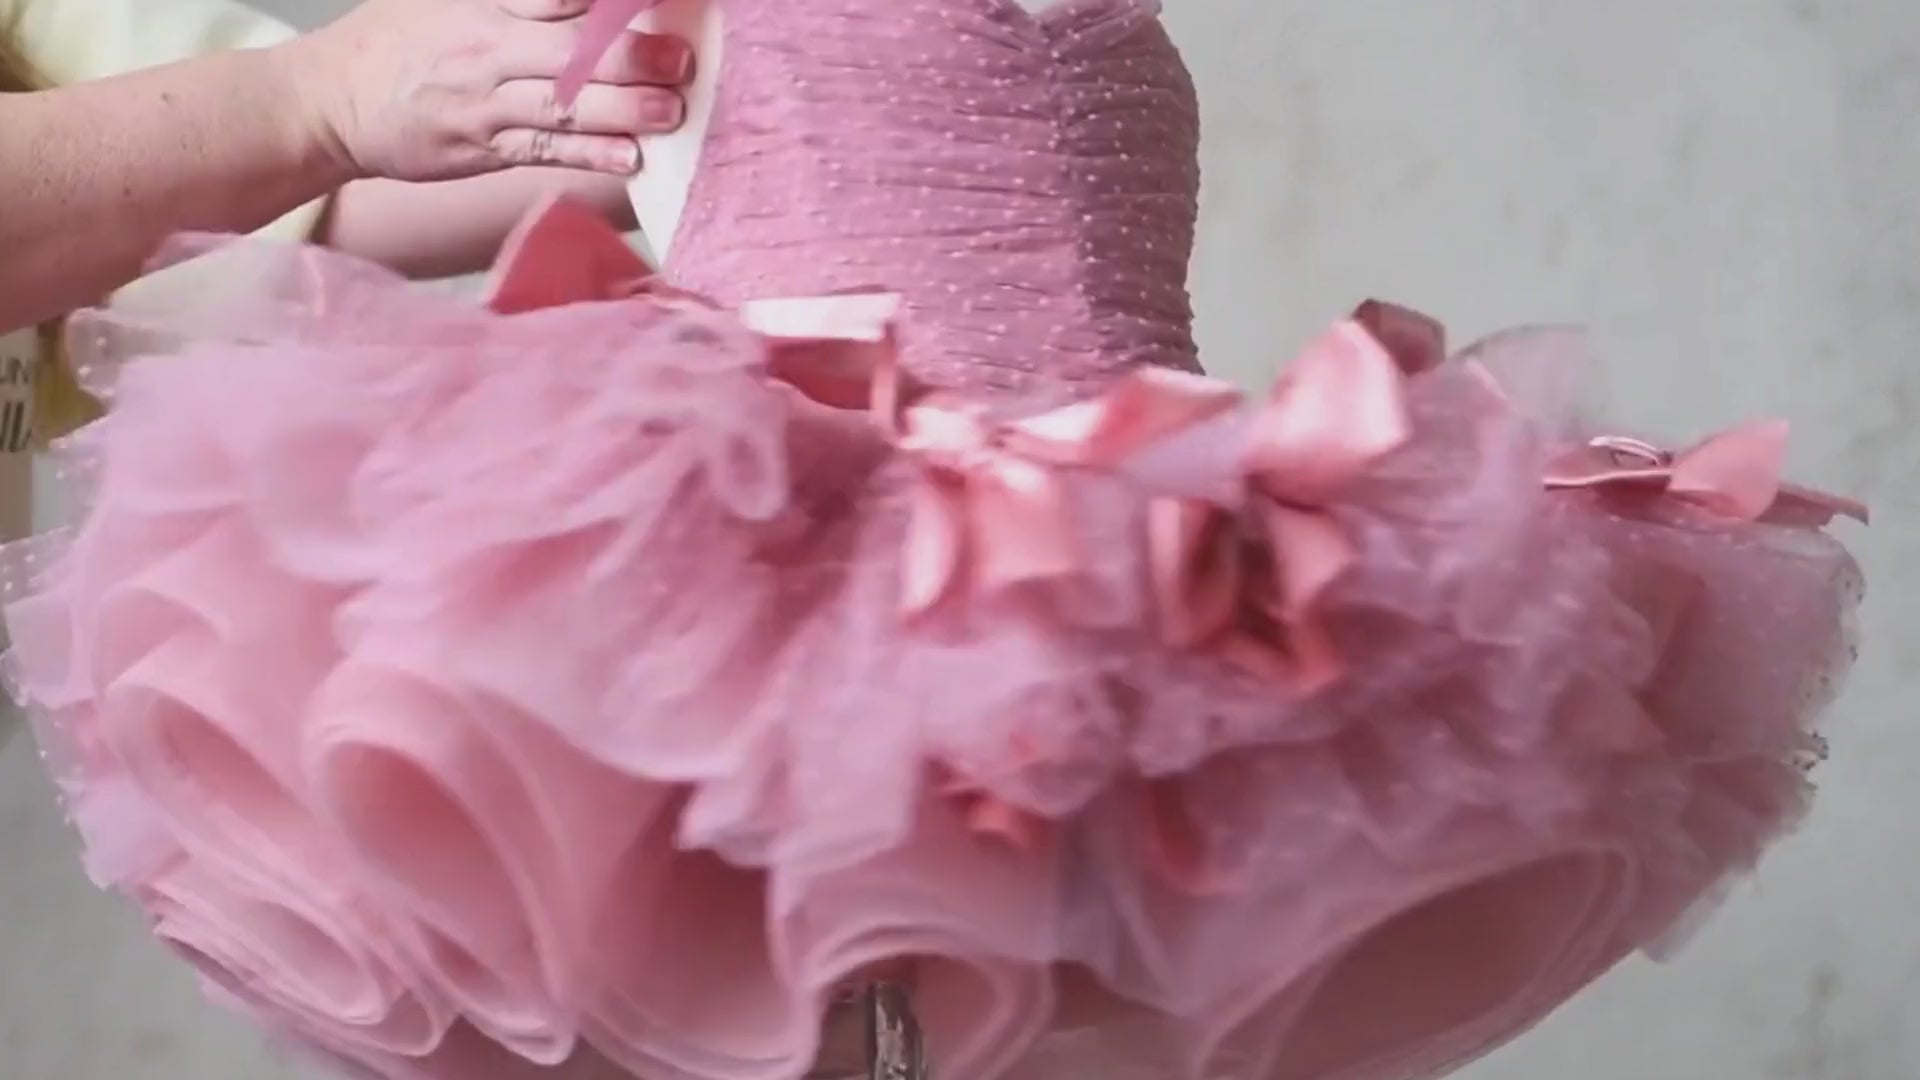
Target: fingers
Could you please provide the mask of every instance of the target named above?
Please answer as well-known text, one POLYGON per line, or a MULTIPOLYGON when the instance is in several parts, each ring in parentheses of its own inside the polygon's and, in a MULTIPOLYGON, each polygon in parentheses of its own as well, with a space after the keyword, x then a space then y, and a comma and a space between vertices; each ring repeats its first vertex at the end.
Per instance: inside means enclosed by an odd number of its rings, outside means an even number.
MULTIPOLYGON (((593 81, 621 85, 681 86, 690 78, 694 64, 691 46, 677 37, 625 32, 594 68, 593 81)), ((573 55, 578 40, 573 24, 522 23, 503 39, 494 59, 500 79, 551 79, 560 73, 573 55)))
POLYGON ((597 65, 591 81, 568 109, 556 102, 554 79, 564 70, 579 44, 579 19, 591 6, 593 0, 488 0, 506 16, 492 59, 499 85, 489 97, 493 133, 486 146, 500 166, 559 166, 628 176, 640 167, 636 137, 671 132, 683 122, 685 105, 675 89, 690 80, 695 62, 690 45, 677 37, 629 32, 621 34, 597 65))
POLYGON ((630 137, 553 130, 544 128, 508 128, 495 135, 489 145, 498 167, 553 166, 626 176, 638 171, 640 164, 640 149, 630 137))
POLYGON ((552 81, 527 79, 507 83, 495 95, 497 132, 488 143, 500 166, 557 166, 623 175, 635 173, 641 164, 637 136, 665 133, 677 128, 684 119, 684 104, 677 92, 656 86, 589 85, 570 109, 562 109, 555 101, 552 81))
POLYGON ((684 102, 676 91, 655 86, 620 86, 594 83, 586 87, 570 108, 562 109, 555 100, 555 85, 548 80, 526 79, 505 83, 492 97, 498 111, 494 119, 498 127, 540 129, 595 135, 643 136, 668 133, 678 128, 684 117, 684 102))
POLYGON ((583 16, 592 5, 593 0, 493 0, 497 7, 506 14, 523 19, 543 21, 557 21, 583 16))

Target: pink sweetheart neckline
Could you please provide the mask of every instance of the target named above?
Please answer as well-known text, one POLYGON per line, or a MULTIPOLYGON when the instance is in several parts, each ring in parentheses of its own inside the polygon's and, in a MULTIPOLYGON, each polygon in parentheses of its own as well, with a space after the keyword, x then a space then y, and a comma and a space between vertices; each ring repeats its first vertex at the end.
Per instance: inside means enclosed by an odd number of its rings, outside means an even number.
MULTIPOLYGON (((615 40, 639 16, 659 6, 665 0, 598 0, 581 21, 579 42, 569 64, 557 81, 556 98, 563 104, 571 104, 590 79, 591 72, 615 40)), ((1036 11, 1028 9, 1016 0, 964 0, 981 5, 990 16, 1005 21, 1033 37, 1042 35, 1054 24, 1074 16, 1097 11, 1113 19, 1136 13, 1159 15, 1162 0, 1057 0, 1036 11)))

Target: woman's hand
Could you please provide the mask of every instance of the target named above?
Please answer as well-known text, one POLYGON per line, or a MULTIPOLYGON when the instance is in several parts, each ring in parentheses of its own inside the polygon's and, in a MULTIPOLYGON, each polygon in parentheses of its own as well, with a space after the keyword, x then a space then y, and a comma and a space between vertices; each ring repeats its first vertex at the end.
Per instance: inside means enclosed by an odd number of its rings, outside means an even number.
POLYGON ((311 121, 351 175, 421 181, 457 178, 514 166, 549 165, 626 175, 639 168, 638 135, 667 132, 679 126, 685 109, 678 90, 692 72, 690 47, 678 39, 629 33, 600 63, 593 81, 569 109, 557 104, 553 83, 574 51, 577 21, 593 0, 366 0, 340 20, 287 46, 284 53, 311 121))

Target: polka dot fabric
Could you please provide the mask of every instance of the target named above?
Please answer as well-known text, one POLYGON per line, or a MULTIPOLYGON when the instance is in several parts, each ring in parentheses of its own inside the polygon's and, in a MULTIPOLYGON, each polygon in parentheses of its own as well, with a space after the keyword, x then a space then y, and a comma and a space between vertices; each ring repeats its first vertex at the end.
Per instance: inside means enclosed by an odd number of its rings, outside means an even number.
POLYGON ((1760 424, 1668 450, 1595 424, 1566 389, 1582 360, 1565 334, 1514 332, 1448 357, 1436 323, 1378 304, 1339 321, 1253 399, 1200 375, 1185 287, 1198 187, 1194 93, 1150 2, 1074 0, 1034 15, 1009 0, 725 0, 728 34, 716 116, 671 265, 651 279, 606 227, 562 203, 528 220, 480 307, 322 250, 182 238, 155 282, 73 321, 73 357, 109 413, 58 450, 74 521, 0 557, 11 689, 27 705, 97 884, 121 894, 218 999, 332 1070, 384 1080, 824 1080, 868 1075, 847 989, 881 977, 911 993, 937 1080, 1425 1080, 1512 1039, 1635 950, 1667 946, 1802 814, 1822 745, 1812 725, 1849 663, 1861 575, 1825 523, 1853 505, 1779 482, 1782 432, 1760 424))
POLYGON ((910 0, 833 4, 748 0, 728 6, 728 40, 711 130, 669 271, 677 281, 729 300, 883 287, 907 297, 913 366, 940 384, 1019 391, 1097 381, 1130 364, 1195 365, 1185 273, 1194 240, 1198 187, 1198 111, 1190 78, 1150 4, 1139 0, 1074 0, 1035 15, 1009 0, 910 0))

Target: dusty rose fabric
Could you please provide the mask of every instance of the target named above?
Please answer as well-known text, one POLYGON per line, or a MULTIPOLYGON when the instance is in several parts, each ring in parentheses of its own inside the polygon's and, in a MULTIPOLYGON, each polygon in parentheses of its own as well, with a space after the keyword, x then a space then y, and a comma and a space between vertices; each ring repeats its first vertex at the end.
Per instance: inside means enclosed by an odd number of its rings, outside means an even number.
POLYGON ((1197 189, 1195 102, 1184 69, 1146 0, 1074 0, 1036 17, 1007 0, 727 0, 730 37, 714 129, 667 281, 652 281, 577 210, 550 206, 515 240, 484 310, 321 251, 181 242, 229 287, 175 289, 76 319, 76 354, 112 411, 62 450, 82 518, 6 555, 12 666, 101 885, 124 893, 220 999, 347 1072, 419 1080, 795 1080, 811 1068, 827 1003, 844 984, 882 970, 912 985, 940 1080, 1400 1080, 1437 1075, 1509 1038, 1722 892, 1802 810, 1815 714, 1846 665, 1859 573, 1823 520, 1851 507, 1780 485, 1770 428, 1674 454, 1580 415, 1577 343, 1564 333, 1512 333, 1446 360, 1433 323, 1372 306, 1306 348, 1268 396, 1241 399, 1199 379, 1185 288, 1197 189))

